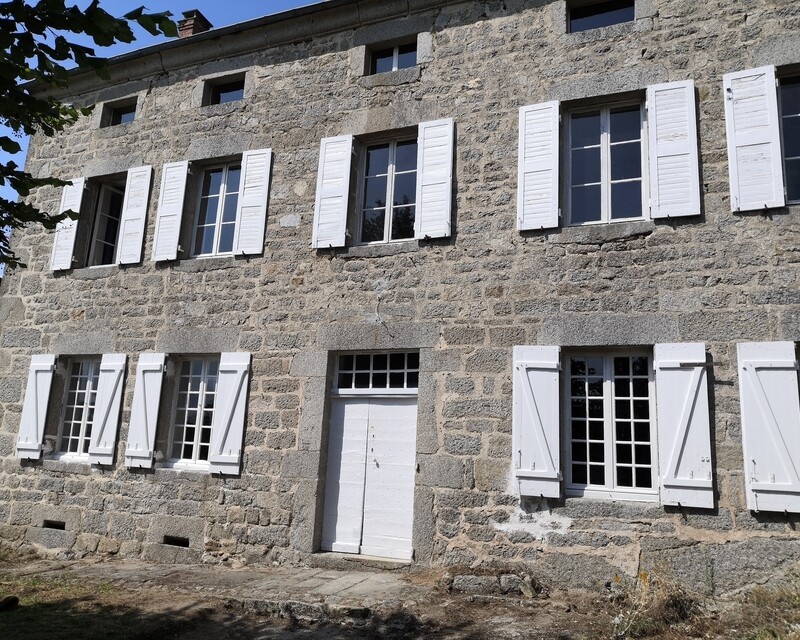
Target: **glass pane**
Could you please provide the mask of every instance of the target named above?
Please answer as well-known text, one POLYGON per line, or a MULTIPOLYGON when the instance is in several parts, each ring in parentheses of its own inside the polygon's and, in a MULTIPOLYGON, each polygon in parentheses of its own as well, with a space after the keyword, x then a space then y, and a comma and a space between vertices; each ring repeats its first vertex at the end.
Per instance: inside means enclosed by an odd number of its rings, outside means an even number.
POLYGON ((635 9, 634 0, 614 0, 610 2, 604 2, 570 9, 570 22, 569 26, 572 33, 633 21, 635 17, 635 9))
POLYGON ((604 460, 605 447, 604 443, 598 443, 590 442, 588 446, 589 446, 589 455, 590 461, 595 462, 603 462, 604 460))
POLYGON ((576 484, 587 484, 587 470, 585 465, 572 465, 572 482, 576 484))
POLYGON ((203 196, 220 193, 222 184, 223 170, 221 168, 205 171, 202 193, 203 196))
POLYGON ((571 436, 573 440, 585 440, 587 435, 586 428, 586 423, 581 420, 573 420, 571 423, 571 436))
POLYGON ((364 369, 369 369, 371 366, 371 358, 369 354, 358 354, 355 358, 355 368, 363 370, 364 369))
POLYGON ((233 247, 235 224, 224 224, 221 228, 218 252, 220 253, 232 251, 233 247))
POLYGON ((373 369, 387 369, 388 363, 388 359, 387 354, 375 354, 373 356, 372 365, 373 369))
POLYGON ((605 485, 605 470, 603 466, 591 465, 589 471, 589 484, 596 485, 605 485))
POLYGON ((389 365, 391 369, 401 369, 405 368, 405 353, 391 353, 390 358, 389 365))
POLYGON ((634 418, 639 419, 649 419, 649 401, 645 400, 633 400, 633 408, 634 418))
POLYGON ((587 371, 588 375, 597 376, 603 374, 604 366, 602 357, 592 357, 587 359, 587 371))
POLYGON ((620 398, 629 397, 630 391, 630 380, 623 378, 618 378, 614 380, 614 396, 620 398))
POLYGON ((410 369, 419 369, 419 353, 415 352, 411 352, 407 354, 407 367, 410 369))
POLYGON ((594 418, 603 418, 603 400, 596 400, 592 399, 594 400, 589 400, 589 417, 594 418))
POLYGON ((615 400, 615 417, 622 419, 630 419, 630 400, 615 400))
POLYGON ((624 442, 630 442, 632 433, 631 428, 631 424, 628 422, 616 422, 616 437, 617 441, 624 442))
POLYGON ((596 378, 590 378, 588 386, 588 395, 591 397, 603 397, 603 380, 596 378))
POLYGON ((201 227, 197 229, 195 241, 195 253, 200 254, 209 254, 213 252, 213 247, 214 227, 201 227))
POLYGON ((589 426, 589 438, 592 440, 604 440, 604 423, 601 421, 590 421, 589 426))
POLYGON ((406 206, 393 209, 393 217, 391 235, 391 240, 405 239, 414 237, 415 206, 406 206))
POLYGON ((235 222, 236 218, 236 210, 238 198, 237 194, 225 196, 223 208, 223 215, 222 222, 235 222))
POLYGON ((800 159, 795 159, 791 160, 787 160, 785 164, 786 180, 787 197, 789 201, 800 201, 800 159))
POLYGON ((651 465, 651 447, 648 445, 636 445, 635 447, 636 465, 651 465))
POLYGON ((350 373, 341 373, 339 376, 339 380, 338 387, 341 389, 351 388, 353 384, 353 375, 350 373))
POLYGON ((393 59, 394 49, 390 48, 372 52, 371 74, 380 73, 391 71, 393 67, 393 59))
POLYGON ((352 369, 354 364, 354 359, 353 355, 341 355, 339 358, 339 366, 340 370, 352 369))
POLYGON ((573 114, 570 119, 570 141, 572 149, 596 145, 600 145, 601 127, 600 113, 577 114, 573 114))
POLYGON ((390 388, 404 388, 405 384, 405 376, 402 371, 396 372, 392 371, 389 375, 389 384, 390 388))
POLYGON ((644 376, 648 375, 648 357, 633 357, 632 360, 632 371, 633 375, 644 376))
POLYGON ((641 181, 635 181, 633 182, 624 182, 611 185, 611 218, 616 219, 641 217, 642 213, 641 181))
POLYGON ((631 143, 624 143, 611 146, 611 180, 623 180, 637 178, 641 178, 642 174, 641 157, 641 145, 638 141, 631 143))
POLYGON ((223 104, 234 101, 243 99, 244 84, 244 80, 232 82, 212 87, 211 104, 223 104))
POLYGON ((386 202, 387 176, 381 176, 379 177, 372 177, 365 180, 364 202, 363 204, 364 208, 381 208, 385 206, 386 202))
POLYGON ((229 193, 233 193, 238 192, 240 182, 241 170, 239 166, 234 166, 229 168, 226 179, 226 191, 229 193))
POLYGON ((417 166, 417 141, 398 142, 396 146, 395 169, 398 172, 416 170, 417 166))
POLYGON ((219 199, 215 196, 201 199, 198 220, 198 225, 201 226, 215 223, 216 219, 219 199))
POLYGON ((570 365, 570 373, 573 375, 581 375, 585 374, 586 370, 586 363, 585 359, 579 358, 571 358, 570 365))
POLYGON ((369 388, 370 375, 368 372, 361 372, 355 374, 355 388, 369 388))
POLYGON ((648 388, 648 380, 644 378, 637 378, 633 380, 633 391, 634 397, 645 398, 649 397, 648 388))
POLYGON ((592 183, 599 183, 601 178, 601 161, 600 148, 591 148, 587 149, 578 149, 571 151, 571 165, 570 172, 572 185, 580 185, 592 183))
POLYGON ((794 78, 787 80, 782 80, 780 88, 780 108, 782 116, 793 114, 800 114, 800 78, 794 78))
POLYGON ((649 422, 634 422, 634 434, 636 442, 650 442, 650 427, 649 422))
POLYGON ((629 358, 625 357, 615 357, 614 360, 614 375, 619 376, 624 376, 629 375, 629 358))
POLYGON ((598 221, 601 219, 601 187, 599 185, 584 187, 571 187, 571 199, 570 224, 579 224, 587 222, 598 221))
POLYGON ((419 376, 418 372, 407 372, 407 388, 418 388, 418 380, 419 376))
POLYGON ((390 144, 386 144, 368 147, 366 154, 366 176, 385 175, 388 171, 390 148, 390 144))
POLYGON ((652 488, 652 477, 650 468, 636 468, 635 471, 636 483, 636 487, 647 488, 652 488))
POLYGON ((375 209, 377 210, 364 211, 362 219, 361 237, 360 242, 370 242, 381 241, 384 239, 385 213, 385 209, 375 209))
POLYGON ((641 137, 641 125, 640 106, 634 106, 612 111, 610 115, 610 137, 612 143, 630 140, 639 140, 641 137))
POLYGON ((585 462, 587 459, 587 445, 584 443, 572 443, 572 459, 577 462, 585 462))
POLYGON ((631 445, 625 444, 617 444, 616 448, 617 462, 623 464, 632 464, 632 449, 631 445))
POLYGON ((399 46, 398 59, 398 69, 410 68, 417 64, 417 57, 416 42, 399 46))
POLYGON ((629 467, 618 467, 616 471, 617 471, 617 485, 621 487, 633 487, 633 470, 629 467))
POLYGON ((395 175, 393 199, 393 205, 406 205, 415 203, 416 195, 416 172, 395 175))
POLYGON ((586 392, 586 387, 584 379, 576 379, 572 378, 570 387, 571 395, 579 397, 584 397, 586 392))
POLYGON ((586 400, 572 400, 571 405, 571 415, 576 418, 586 418, 586 400))
POLYGON ((372 379, 372 388, 387 388, 387 376, 386 372, 374 372, 372 379))

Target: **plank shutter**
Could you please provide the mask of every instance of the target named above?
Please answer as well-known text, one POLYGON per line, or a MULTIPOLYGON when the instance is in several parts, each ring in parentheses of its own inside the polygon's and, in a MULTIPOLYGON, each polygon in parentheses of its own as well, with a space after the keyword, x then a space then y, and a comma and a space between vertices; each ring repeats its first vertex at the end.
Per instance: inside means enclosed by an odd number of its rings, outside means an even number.
POLYGON ((656 344, 654 348, 656 382, 661 504, 687 507, 714 508, 711 455, 711 431, 709 413, 705 345, 701 343, 685 343, 681 344, 656 344))
POLYGON ((143 166, 128 170, 122 211, 120 220, 119 243, 117 258, 118 264, 135 264, 141 262, 147 211, 152 173, 152 166, 143 166))
POLYGON ((165 353, 142 353, 139 357, 137 366, 135 386, 125 456, 125 466, 132 467, 151 468, 153 464, 157 420, 159 409, 165 358, 165 353))
MULTIPOLYGON (((77 231, 78 219, 67 218, 56 225, 51 261, 51 269, 55 271, 72 269, 72 264, 74 247, 77 231)), ((72 184, 63 188, 61 201, 59 209, 59 214, 69 210, 79 213, 81 208, 85 183, 85 178, 72 179, 72 184)))
POLYGON ((649 86, 647 92, 649 140, 650 196, 651 218, 665 218, 697 215, 701 214, 696 105, 693 80, 649 86))
POLYGON ((247 151, 243 155, 236 218, 236 225, 233 250, 235 254, 259 254, 263 252, 267 210, 269 194, 268 192, 272 159, 272 153, 271 149, 247 151))
POLYGON ((177 256, 188 170, 188 161, 166 163, 163 168, 156 223, 155 227, 152 257, 152 261, 175 260, 177 256))
POLYGON ((533 105, 521 107, 519 114, 517 225, 518 231, 558 227, 559 221, 559 101, 552 101, 533 105))
POLYGON ((122 396, 123 380, 127 358, 126 354, 104 354, 101 361, 99 377, 89 449, 89 460, 91 464, 113 465, 118 430, 121 400, 122 396))
POLYGON ((420 123, 418 133, 417 180, 415 230, 415 238, 420 239, 451 236, 452 186, 454 135, 454 123, 452 119, 441 120, 420 123))
POLYGON ((41 455, 47 411, 56 357, 55 355, 48 354, 44 355, 34 355, 31 360, 17 442, 17 454, 20 459, 39 459, 41 455))
POLYGON ((514 479, 518 485, 520 495, 554 498, 561 497, 559 375, 560 348, 556 346, 519 346, 514 348, 513 393, 513 418, 512 425, 514 479))
POLYGON ((793 342, 766 342, 762 343, 741 343, 737 345, 739 373, 743 446, 744 450, 747 506, 754 511, 774 511, 800 513, 800 403, 795 346, 793 342))
POLYGON ((349 202, 350 178, 353 138, 350 134, 331 138, 325 138, 321 142, 312 239, 312 248, 343 247, 346 241, 347 215, 349 202))
POLYGON ((244 421, 246 409, 250 360, 250 353, 222 353, 220 358, 219 375, 215 404, 212 420, 211 448, 209 456, 210 469, 212 473, 230 474, 234 475, 239 473, 244 431, 244 421))
POLYGON ((784 206, 785 202, 778 113, 775 68, 768 66, 724 75, 725 112, 732 211, 745 211, 784 206))

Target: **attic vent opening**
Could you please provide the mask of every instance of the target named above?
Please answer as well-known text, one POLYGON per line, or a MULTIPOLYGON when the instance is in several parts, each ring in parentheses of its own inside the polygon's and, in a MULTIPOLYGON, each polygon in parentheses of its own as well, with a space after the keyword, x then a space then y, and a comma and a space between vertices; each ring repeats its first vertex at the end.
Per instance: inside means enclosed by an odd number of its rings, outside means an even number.
POLYGON ((164 535, 163 540, 163 544, 185 548, 190 548, 190 543, 188 538, 176 536, 164 535))
POLYGON ((49 520, 43 520, 42 528, 58 530, 66 530, 66 525, 65 521, 49 520))

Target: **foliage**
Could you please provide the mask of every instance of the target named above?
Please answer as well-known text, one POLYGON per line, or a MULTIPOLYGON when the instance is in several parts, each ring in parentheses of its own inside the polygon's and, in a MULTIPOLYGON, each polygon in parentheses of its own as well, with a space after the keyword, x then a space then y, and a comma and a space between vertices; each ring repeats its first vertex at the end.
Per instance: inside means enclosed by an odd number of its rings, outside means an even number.
POLYGON ((621 589, 616 598, 621 611, 612 620, 614 638, 637 638, 657 636, 692 618, 698 612, 698 603, 683 587, 663 574, 657 576, 643 572, 638 575, 633 586, 621 589))
MULTIPOLYGON (((0 61, 0 122, 8 127, 16 137, 38 133, 47 136, 55 135, 91 111, 91 107, 74 107, 47 95, 47 89, 62 89, 68 86, 71 73, 75 70, 92 70, 105 80, 109 77, 107 59, 96 54, 95 49, 70 41, 70 34, 86 34, 98 48, 134 41, 135 37, 130 25, 135 22, 154 35, 177 36, 177 29, 168 12, 147 14, 144 7, 137 8, 120 18, 113 17, 99 6, 99 0, 93 0, 83 11, 76 6, 67 7, 66 0, 40 0, 33 5, 21 0, 0 3, 0 35, 4 56, 0 61)), ((41 211, 30 203, 0 198, 0 230, 7 226, 14 230, 34 222, 51 229, 68 215, 75 216, 77 212, 54 213, 41 211)), ((37 188, 44 186, 63 186, 70 183, 50 177, 34 177, 10 160, 0 164, 0 185, 8 185, 24 198, 37 188)), ((0 265, 24 266, 10 248, 8 236, 0 232, 0 265)), ((0 149, 7 154, 18 153, 22 146, 11 136, 1 135, 0 149)))

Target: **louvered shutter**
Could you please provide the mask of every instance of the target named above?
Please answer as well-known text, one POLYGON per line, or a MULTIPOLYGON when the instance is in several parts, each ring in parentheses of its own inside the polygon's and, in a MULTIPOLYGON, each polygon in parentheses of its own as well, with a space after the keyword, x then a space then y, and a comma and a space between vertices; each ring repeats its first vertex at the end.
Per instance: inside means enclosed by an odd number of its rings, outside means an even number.
POLYGON ((133 400, 125 454, 125 465, 129 467, 151 468, 153 464, 157 421, 160 403, 165 357, 165 353, 141 353, 138 360, 133 400))
POLYGON ((126 354, 104 354, 101 361, 89 449, 89 460, 91 464, 112 465, 116 446, 124 375, 127 358, 126 354))
POLYGON ((250 364, 250 353, 222 353, 220 358, 219 373, 212 423, 211 446, 209 457, 210 469, 212 473, 230 474, 234 475, 239 474, 244 432, 244 423, 247 401, 247 392, 250 364))
POLYGON ((696 105, 693 80, 649 86, 647 92, 649 143, 650 191, 651 218, 666 218, 697 215, 701 214, 698 150, 696 117, 696 105))
POLYGON ((188 169, 188 161, 166 163, 163 168, 153 246, 152 261, 174 260, 177 258, 177 250, 179 241, 188 169))
POLYGON ((452 186, 454 131, 454 123, 451 118, 435 121, 420 123, 418 131, 417 180, 415 226, 415 239, 421 239, 451 236, 452 186))
MULTIPOLYGON (((57 224, 54 237, 54 242, 51 257, 51 269, 54 271, 71 269, 78 222, 77 219, 67 218, 57 224)), ((85 183, 85 178, 72 179, 72 184, 63 188, 59 214, 69 210, 80 213, 85 183)))
POLYGON ((514 348, 513 391, 513 415, 512 426, 514 478, 518 485, 520 495, 554 498, 561 496, 559 375, 560 363, 560 348, 556 346, 519 346, 514 348))
POLYGON ((743 448, 744 452, 747 504, 748 508, 755 511, 771 511, 800 513, 800 405, 795 347, 793 342, 768 342, 764 343, 741 343, 737 345, 739 372, 743 448))
POLYGON ((350 134, 338 137, 326 138, 321 141, 312 241, 312 248, 341 247, 345 245, 346 237, 353 138, 350 134))
POLYGON ((559 101, 553 101, 520 108, 519 119, 517 225, 518 231, 558 227, 559 221, 559 101))
POLYGON ((778 115, 775 67, 769 66, 724 75, 725 111, 732 211, 757 210, 785 205, 781 155, 780 132, 778 115))
POLYGON ((17 442, 17 456, 22 459, 40 459, 47 412, 56 356, 49 354, 45 355, 34 355, 31 360, 17 442))
POLYGON ((235 254, 259 254, 263 252, 267 209, 269 195, 268 191, 272 158, 271 148, 244 152, 243 157, 236 217, 236 225, 233 250, 235 254))
POLYGON ((705 345, 701 343, 685 343, 681 344, 656 344, 654 349, 655 361, 661 504, 689 507, 714 508, 711 455, 711 437, 706 366, 705 345))
POLYGON ((117 260, 118 264, 135 264, 141 262, 147 211, 152 173, 151 165, 128 169, 123 205, 120 220, 117 260))

